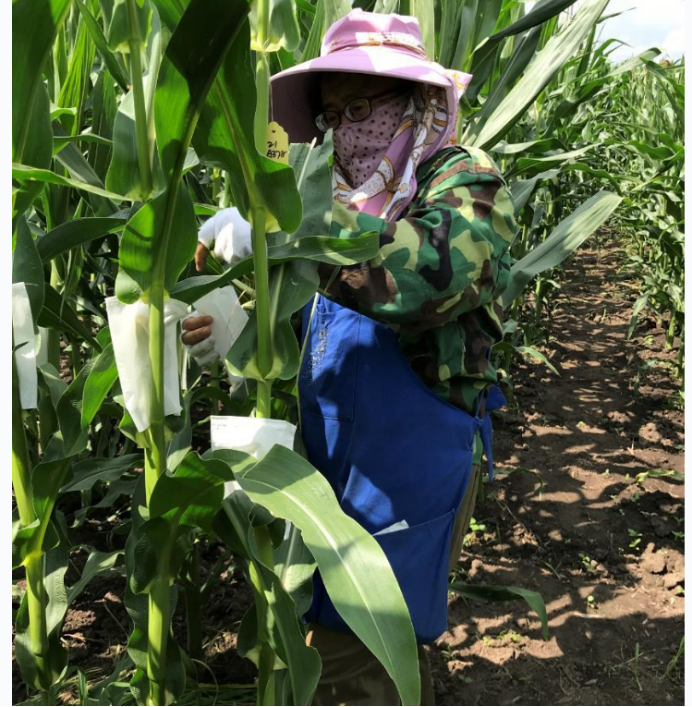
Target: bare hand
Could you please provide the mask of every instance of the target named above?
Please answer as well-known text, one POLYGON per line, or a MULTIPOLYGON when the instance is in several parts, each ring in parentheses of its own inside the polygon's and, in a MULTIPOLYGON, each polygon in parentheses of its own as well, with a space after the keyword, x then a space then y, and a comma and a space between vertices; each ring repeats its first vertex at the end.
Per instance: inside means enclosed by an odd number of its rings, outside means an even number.
POLYGON ((197 317, 189 317, 182 322, 182 327, 185 332, 181 337, 182 342, 189 347, 207 339, 211 334, 211 325, 214 319, 210 316, 199 316, 197 317))
POLYGON ((198 243, 194 259, 196 266, 196 270, 201 273, 205 268, 207 259, 209 254, 209 250, 203 243, 199 242, 198 243))

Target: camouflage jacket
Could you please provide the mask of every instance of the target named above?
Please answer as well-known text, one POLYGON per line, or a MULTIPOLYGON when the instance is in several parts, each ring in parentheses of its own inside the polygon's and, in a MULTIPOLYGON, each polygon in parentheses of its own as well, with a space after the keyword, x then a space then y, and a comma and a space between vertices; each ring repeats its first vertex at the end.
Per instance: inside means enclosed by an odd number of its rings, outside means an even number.
MULTIPOLYGON (((389 325, 398 332, 400 345, 412 368, 431 389, 446 400, 472 414, 479 394, 497 380, 497 371, 490 360, 490 348, 502 338, 502 310, 497 299, 507 286, 510 260, 509 249, 515 231, 514 208, 508 189, 492 160, 483 152, 474 148, 455 147, 443 151, 420 166, 417 172, 418 192, 400 221, 390 223, 373 216, 357 213, 335 203, 330 235, 347 239, 372 229, 380 234, 380 253, 374 260, 342 268, 324 293, 344 306, 389 325)), ((323 288, 327 286, 332 267, 321 270, 323 288)))

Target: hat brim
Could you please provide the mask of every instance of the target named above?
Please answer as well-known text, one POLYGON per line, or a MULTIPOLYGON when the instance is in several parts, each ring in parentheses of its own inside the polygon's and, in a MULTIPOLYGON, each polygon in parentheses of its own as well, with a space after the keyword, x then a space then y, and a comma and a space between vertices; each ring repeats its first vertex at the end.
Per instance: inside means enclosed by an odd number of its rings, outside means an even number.
POLYGON ((302 63, 276 74, 271 80, 272 119, 280 124, 287 132, 291 143, 310 142, 316 138, 319 145, 324 134, 314 124, 314 105, 319 99, 317 79, 321 73, 338 72, 391 77, 421 83, 445 87, 447 99, 447 109, 450 115, 456 110, 459 98, 458 90, 454 81, 439 64, 417 57, 410 52, 382 46, 365 46, 340 51, 302 63))

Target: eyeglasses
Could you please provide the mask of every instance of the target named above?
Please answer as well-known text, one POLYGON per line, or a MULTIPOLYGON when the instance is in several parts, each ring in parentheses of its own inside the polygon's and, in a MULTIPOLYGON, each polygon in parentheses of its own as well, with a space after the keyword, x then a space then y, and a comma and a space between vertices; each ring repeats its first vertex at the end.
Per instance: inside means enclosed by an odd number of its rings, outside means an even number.
POLYGON ((389 89, 381 93, 367 97, 357 98, 351 101, 340 111, 325 111, 316 116, 315 123, 319 130, 326 133, 330 129, 336 129, 340 124, 342 114, 351 122, 361 122, 370 116, 372 112, 371 100, 389 97, 397 97, 407 92, 407 89, 400 89, 389 89))

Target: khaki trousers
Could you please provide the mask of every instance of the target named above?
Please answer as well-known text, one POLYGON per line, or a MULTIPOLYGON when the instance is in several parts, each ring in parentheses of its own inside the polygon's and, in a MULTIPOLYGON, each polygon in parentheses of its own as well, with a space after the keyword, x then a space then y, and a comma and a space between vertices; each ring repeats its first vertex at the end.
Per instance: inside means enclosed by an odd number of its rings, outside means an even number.
MULTIPOLYGON (((351 705, 388 705, 395 706, 401 704, 395 685, 380 663, 356 636, 335 631, 314 623, 308 626, 307 644, 316 648, 320 654, 323 665, 321 678, 312 705, 324 706, 351 705)), ((454 568, 461 553, 464 535, 467 531, 474 508, 481 479, 480 464, 473 464, 469 487, 457 514, 451 542, 450 561, 450 571, 454 568)), ((434 691, 428 658, 424 646, 418 646, 421 686, 421 705, 434 705, 434 691)))

